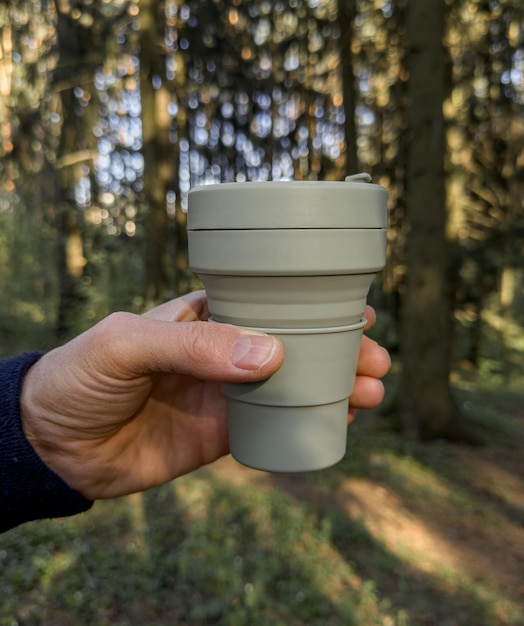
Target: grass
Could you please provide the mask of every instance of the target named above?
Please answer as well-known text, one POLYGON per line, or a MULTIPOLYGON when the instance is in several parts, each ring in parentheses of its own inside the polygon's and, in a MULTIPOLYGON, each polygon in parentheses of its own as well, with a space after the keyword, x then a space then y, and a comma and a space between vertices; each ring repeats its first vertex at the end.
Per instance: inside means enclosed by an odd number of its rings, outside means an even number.
POLYGON ((383 601, 379 601, 372 585, 360 583, 350 565, 333 549, 328 536, 328 526, 321 524, 307 508, 291 501, 280 491, 253 490, 246 487, 232 488, 210 478, 196 475, 151 492, 143 497, 98 504, 93 512, 73 520, 29 524, 4 536, 0 554, 4 563, 0 577, 3 598, 0 613, 0 624, 7 626, 21 623, 50 624, 211 624, 245 625, 272 624, 358 624, 356 615, 365 616, 370 624, 394 624, 383 601))
POLYGON ((472 450, 439 442, 428 446, 400 439, 373 416, 359 419, 350 429, 349 450, 343 462, 331 470, 309 475, 276 477, 243 468, 230 459, 142 495, 95 504, 93 510, 74 519, 29 523, 0 536, 0 626, 136 625, 313 626, 397 626, 425 624, 444 626, 515 626, 524 623, 522 577, 524 557, 524 468, 519 455, 523 440, 521 425, 509 408, 524 404, 524 396, 491 391, 480 394, 464 389, 457 392, 477 432, 491 435, 484 447, 472 450))

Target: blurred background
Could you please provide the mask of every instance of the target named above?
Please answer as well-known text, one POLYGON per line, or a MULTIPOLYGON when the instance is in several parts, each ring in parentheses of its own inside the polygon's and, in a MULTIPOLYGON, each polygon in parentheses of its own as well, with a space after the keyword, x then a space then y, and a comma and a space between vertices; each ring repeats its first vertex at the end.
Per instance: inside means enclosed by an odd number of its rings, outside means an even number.
POLYGON ((240 467, 229 458, 148 494, 97 504, 92 512, 72 520, 30 524, 0 537, 0 626, 48 624, 343 625, 500 625, 524 623, 524 233, 524 5, 518 0, 13 0, 0 3, 0 357, 58 345, 116 309, 138 312, 200 286, 188 267, 185 229, 188 192, 193 186, 218 182, 276 180, 340 180, 362 170, 387 189, 389 210, 388 265, 374 283, 369 300, 379 316, 372 333, 394 356, 385 401, 379 411, 362 412, 350 428, 347 459, 333 469, 307 476, 272 476, 240 467))

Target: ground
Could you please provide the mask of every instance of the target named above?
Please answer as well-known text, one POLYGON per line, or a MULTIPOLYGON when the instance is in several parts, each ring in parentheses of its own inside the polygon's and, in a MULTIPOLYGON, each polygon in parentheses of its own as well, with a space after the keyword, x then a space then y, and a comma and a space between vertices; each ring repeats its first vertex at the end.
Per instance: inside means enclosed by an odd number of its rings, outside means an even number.
MULTIPOLYGON (((524 462, 522 452, 524 440, 524 406, 519 402, 502 399, 492 401, 493 412, 504 414, 506 436, 484 434, 484 445, 478 447, 452 446, 443 443, 414 448, 415 453, 399 460, 382 442, 373 451, 373 436, 380 428, 379 418, 363 414, 360 419, 369 423, 358 427, 349 454, 363 441, 371 470, 368 476, 340 475, 332 480, 335 488, 329 489, 310 475, 272 475, 244 468, 228 456, 207 469, 224 482, 272 489, 276 487, 314 508, 320 516, 333 509, 339 511, 347 520, 360 523, 379 546, 402 563, 450 588, 467 586, 498 600, 497 620, 507 624, 513 609, 524 606, 524 462)), ((384 589, 390 597, 396 595, 393 586, 384 581, 384 589)), ((419 623, 443 624, 421 614, 419 623)), ((416 604, 420 598, 414 598, 414 608, 409 613, 417 624, 416 604)), ((405 606, 409 593, 397 598, 405 606)))

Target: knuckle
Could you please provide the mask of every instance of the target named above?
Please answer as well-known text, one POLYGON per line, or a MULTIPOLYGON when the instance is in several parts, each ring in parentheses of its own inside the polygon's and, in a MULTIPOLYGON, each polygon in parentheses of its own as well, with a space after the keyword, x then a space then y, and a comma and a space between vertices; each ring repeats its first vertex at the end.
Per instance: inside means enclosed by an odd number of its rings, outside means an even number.
POLYGON ((104 354, 109 359, 112 357, 117 360, 125 358, 134 330, 137 316, 131 313, 123 312, 112 313, 92 327, 88 334, 91 345, 98 354, 104 354))
POLYGON ((130 324, 135 320, 137 316, 131 313, 123 312, 113 312, 95 325, 92 329, 92 333, 98 341, 110 340, 114 340, 126 333, 130 324))

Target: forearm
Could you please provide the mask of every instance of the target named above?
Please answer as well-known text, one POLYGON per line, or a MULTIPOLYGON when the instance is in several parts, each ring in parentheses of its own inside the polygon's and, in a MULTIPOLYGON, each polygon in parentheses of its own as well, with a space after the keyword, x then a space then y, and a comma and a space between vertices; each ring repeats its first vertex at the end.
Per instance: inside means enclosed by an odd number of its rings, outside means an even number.
POLYGON ((20 397, 22 385, 26 372, 40 357, 40 353, 30 353, 0 362, 0 533, 24 522, 38 519, 67 516, 88 510, 93 504, 75 491, 69 488, 65 482, 45 465, 29 443, 23 431, 20 414, 20 397))

